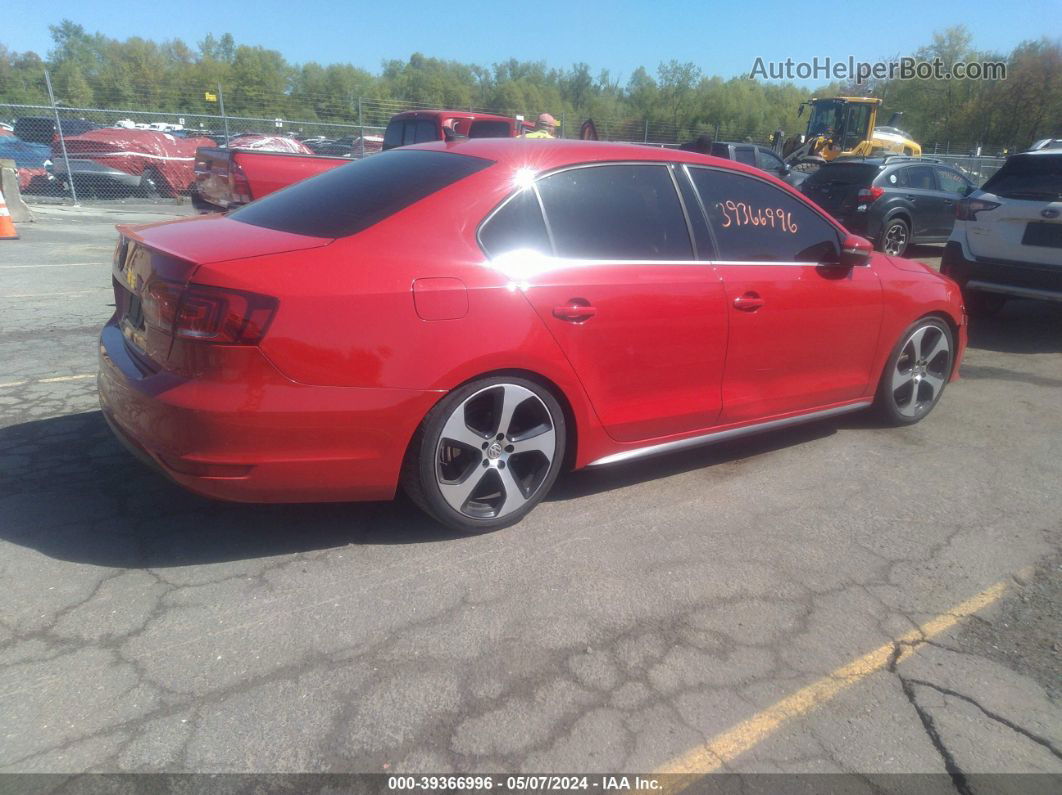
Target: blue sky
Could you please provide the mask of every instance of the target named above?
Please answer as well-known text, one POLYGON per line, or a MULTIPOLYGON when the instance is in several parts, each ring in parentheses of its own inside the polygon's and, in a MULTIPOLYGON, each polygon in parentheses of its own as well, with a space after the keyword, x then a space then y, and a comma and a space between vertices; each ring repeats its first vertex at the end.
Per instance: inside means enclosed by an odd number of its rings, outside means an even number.
POLYGON ((713 3, 668 0, 585 4, 556 0, 424 0, 343 2, 279 0, 182 0, 158 4, 147 0, 50 0, 46 3, 4 0, 4 21, 0 29, 0 42, 15 51, 33 50, 43 55, 52 47, 47 26, 68 17, 89 30, 122 39, 135 35, 155 39, 180 38, 192 46, 208 32, 232 32, 238 43, 259 44, 280 51, 290 61, 349 62, 377 73, 384 58, 406 59, 412 53, 488 65, 512 57, 522 60, 543 60, 556 68, 587 61, 595 75, 603 67, 625 82, 640 64, 654 72, 661 60, 694 61, 706 74, 727 77, 749 72, 757 56, 770 60, 810 60, 813 56, 875 61, 909 53, 930 41, 931 33, 962 22, 970 29, 977 48, 1007 52, 1021 40, 1062 35, 1060 0, 1012 0, 1005 4, 942 0, 913 4, 803 4, 791 2, 713 3))

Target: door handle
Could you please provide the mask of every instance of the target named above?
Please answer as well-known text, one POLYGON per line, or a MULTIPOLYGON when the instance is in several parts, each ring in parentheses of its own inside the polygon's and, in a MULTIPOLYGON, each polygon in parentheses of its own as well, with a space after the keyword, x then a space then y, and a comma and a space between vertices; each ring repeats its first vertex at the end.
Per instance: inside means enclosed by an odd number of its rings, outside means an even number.
POLYGON ((582 299, 571 299, 567 304, 555 306, 553 310, 553 315, 558 318, 570 322, 583 322, 596 315, 596 308, 582 299))
POLYGON ((748 312, 754 312, 761 308, 765 303, 763 299, 756 292, 748 292, 734 299, 733 304, 736 309, 748 312))
POLYGON ((944 199, 944 204, 946 205, 950 205, 954 204, 954 200, 950 199, 944 199))

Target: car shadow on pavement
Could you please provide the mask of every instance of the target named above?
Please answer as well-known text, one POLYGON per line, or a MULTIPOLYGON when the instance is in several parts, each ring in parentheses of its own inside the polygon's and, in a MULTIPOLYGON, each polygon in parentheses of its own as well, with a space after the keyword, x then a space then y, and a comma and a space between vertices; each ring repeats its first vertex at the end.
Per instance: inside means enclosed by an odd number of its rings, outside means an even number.
MULTIPOLYGON (((1004 353, 1062 353, 1062 303, 1016 299, 1010 299, 996 315, 985 317, 976 316, 969 319, 969 347, 1004 353)), ((963 375, 967 372, 964 366, 963 375)))
MULTIPOLYGON (((194 495, 141 464, 116 441, 99 411, 26 422, 0 429, 0 540, 27 547, 55 559, 114 568, 164 568, 225 562, 368 544, 402 545, 461 540, 469 536, 447 529, 425 516, 401 495, 393 502, 265 505, 220 502, 194 495)), ((866 422, 850 416, 616 466, 566 473, 559 479, 547 500, 562 501, 642 483, 722 463, 741 463, 750 458, 833 434, 843 424, 866 422)))
POLYGON ((339 547, 349 544, 413 544, 458 539, 462 536, 433 522, 403 500, 376 503, 264 504, 227 503, 193 495, 142 464, 117 442, 99 411, 36 420, 0 429, 0 539, 37 550, 52 558, 117 568, 163 568, 267 557, 339 547))

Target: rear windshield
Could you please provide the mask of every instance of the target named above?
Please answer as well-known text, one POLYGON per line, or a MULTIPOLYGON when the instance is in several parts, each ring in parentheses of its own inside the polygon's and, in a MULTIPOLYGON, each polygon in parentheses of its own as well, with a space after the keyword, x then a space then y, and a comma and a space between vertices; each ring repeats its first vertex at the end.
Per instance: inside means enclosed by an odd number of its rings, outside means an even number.
POLYGON ((804 184, 808 186, 832 184, 847 184, 863 186, 869 185, 877 175, 879 169, 877 165, 861 163, 833 163, 822 166, 807 179, 804 184))
POLYGON ((275 230, 316 237, 335 238, 353 235, 453 183, 492 165, 490 160, 443 152, 398 150, 375 155, 328 171, 265 197, 233 212, 229 217, 238 221, 275 230))
POLYGON ((983 186, 982 190, 1007 198, 1052 201, 1062 199, 1062 153, 1046 155, 1019 155, 1011 157, 983 186))
POLYGON ((470 128, 468 138, 483 138, 506 137, 510 136, 510 124, 506 121, 488 121, 485 120, 473 122, 470 128))

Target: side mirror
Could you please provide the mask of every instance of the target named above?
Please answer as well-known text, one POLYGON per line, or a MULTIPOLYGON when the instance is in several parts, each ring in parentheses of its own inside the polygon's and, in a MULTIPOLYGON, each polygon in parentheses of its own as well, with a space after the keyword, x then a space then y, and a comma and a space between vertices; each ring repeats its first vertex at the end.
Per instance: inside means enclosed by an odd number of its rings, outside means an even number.
POLYGON ((869 240, 856 235, 848 234, 844 239, 841 246, 840 265, 846 268, 867 266, 873 250, 873 246, 869 240))

